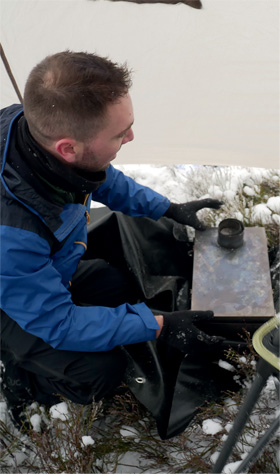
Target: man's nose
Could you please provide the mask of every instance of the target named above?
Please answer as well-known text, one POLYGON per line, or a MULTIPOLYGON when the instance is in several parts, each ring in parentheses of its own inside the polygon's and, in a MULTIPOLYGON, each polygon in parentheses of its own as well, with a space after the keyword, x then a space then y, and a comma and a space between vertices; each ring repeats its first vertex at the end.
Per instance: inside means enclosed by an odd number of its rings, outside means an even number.
POLYGON ((129 129, 124 138, 122 144, 125 144, 133 140, 134 138, 134 134, 132 129, 129 129))

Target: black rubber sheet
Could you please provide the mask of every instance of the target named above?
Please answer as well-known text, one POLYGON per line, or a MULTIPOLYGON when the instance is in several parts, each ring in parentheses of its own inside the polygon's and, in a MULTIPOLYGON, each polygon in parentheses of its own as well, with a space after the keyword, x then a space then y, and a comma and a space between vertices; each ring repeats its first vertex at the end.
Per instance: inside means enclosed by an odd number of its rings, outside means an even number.
MULTIPOLYGON (((155 312, 165 311, 169 312, 190 308, 190 296, 193 258, 192 253, 192 243, 189 242, 185 227, 181 226, 166 218, 162 218, 156 222, 148 218, 130 217, 101 208, 92 210, 93 220, 88 229, 88 253, 90 258, 103 258, 113 265, 129 271, 139 291, 139 301, 143 301, 155 312)), ((199 353, 192 359, 164 344, 151 341, 146 343, 142 343, 124 347, 129 361, 126 377, 126 381, 130 389, 136 397, 151 413, 155 419, 160 437, 165 440, 182 432, 193 418, 199 408, 207 402, 211 402, 220 398, 225 391, 237 389, 231 373, 218 365, 219 353, 201 360, 199 353)))

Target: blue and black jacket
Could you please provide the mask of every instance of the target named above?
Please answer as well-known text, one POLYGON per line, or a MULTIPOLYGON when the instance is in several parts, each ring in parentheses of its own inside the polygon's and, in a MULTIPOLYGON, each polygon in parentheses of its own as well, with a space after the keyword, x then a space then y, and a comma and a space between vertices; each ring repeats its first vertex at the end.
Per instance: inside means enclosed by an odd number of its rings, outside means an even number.
POLYGON ((23 112, 21 106, 14 105, 1 111, 1 234, 0 238, 1 254, 1 308, 26 331, 40 338, 56 349, 74 351, 107 351, 118 345, 130 344, 154 339, 158 325, 150 309, 143 303, 133 305, 123 304, 116 308, 76 306, 71 300, 70 283, 87 246, 87 217, 89 213, 91 199, 107 205, 110 209, 122 212, 131 216, 147 216, 156 220, 164 214, 170 204, 168 199, 148 188, 140 185, 110 165, 106 173, 106 180, 91 194, 86 196, 84 203, 73 203, 59 204, 49 200, 22 177, 20 168, 13 167, 7 158, 19 153, 14 142, 14 131, 23 112))

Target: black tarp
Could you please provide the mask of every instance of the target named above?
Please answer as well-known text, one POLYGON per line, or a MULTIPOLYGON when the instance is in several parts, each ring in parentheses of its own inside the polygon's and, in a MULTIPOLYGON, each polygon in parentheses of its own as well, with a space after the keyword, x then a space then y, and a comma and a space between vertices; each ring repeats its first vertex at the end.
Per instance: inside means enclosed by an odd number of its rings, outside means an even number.
MULTIPOLYGON (((129 217, 117 212, 112 212, 104 208, 92 210, 93 221, 88 227, 88 245, 87 258, 103 258, 113 265, 129 271, 139 291, 139 301, 144 301, 154 312, 170 312, 190 308, 190 298, 193 256, 191 243, 188 238, 186 228, 165 217, 156 222, 150 219, 141 217, 129 217)), ((219 399, 227 391, 237 390, 239 386, 234 382, 232 373, 219 366, 218 361, 223 352, 213 354, 205 358, 198 353, 191 358, 162 343, 152 341, 124 347, 129 361, 126 381, 130 389, 136 397, 151 413, 156 421, 159 435, 164 440, 176 435, 183 431, 203 404, 219 399)), ((228 347, 226 342, 223 349, 228 347)))
MULTIPOLYGON (((192 269, 192 244, 189 242, 185 227, 166 218, 161 218, 158 222, 148 218, 126 216, 118 212, 111 212, 106 208, 98 208, 93 210, 93 223, 88 226, 88 245, 87 258, 103 258, 116 267, 129 270, 132 278, 138 288, 141 299, 148 303, 149 307, 159 310, 172 311, 181 308, 186 308, 186 302, 180 303, 178 294, 184 283, 188 286, 191 281, 192 269)), ((182 297, 189 295, 188 287, 182 297)))

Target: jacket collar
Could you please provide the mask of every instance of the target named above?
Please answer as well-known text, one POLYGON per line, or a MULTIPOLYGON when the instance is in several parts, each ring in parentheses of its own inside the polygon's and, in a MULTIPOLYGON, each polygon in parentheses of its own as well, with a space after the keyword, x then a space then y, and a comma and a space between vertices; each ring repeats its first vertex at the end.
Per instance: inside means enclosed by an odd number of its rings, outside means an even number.
POLYGON ((44 187, 40 185, 37 177, 29 173, 30 169, 17 148, 15 138, 18 120, 23 114, 21 109, 16 108, 13 115, 7 114, 7 121, 3 120, 3 132, 7 132, 3 136, 2 148, 3 152, 3 159, 1 171, 1 177, 2 183, 7 192, 16 200, 25 206, 34 214, 38 216, 51 231, 59 241, 62 241, 85 215, 85 206, 88 196, 86 195, 83 203, 79 204, 70 204, 62 205, 51 200, 49 194, 44 191, 44 187), (20 174, 21 169, 24 177, 20 174))
POLYGON ((71 167, 60 161, 36 142, 30 133, 26 119, 23 114, 20 118, 17 123, 15 139, 17 148, 21 157, 29 168, 31 173, 36 175, 39 181, 42 177, 44 181, 41 184, 49 183, 52 188, 57 188, 63 191, 77 194, 84 196, 96 190, 106 179, 106 171, 94 172, 86 171, 71 167))

